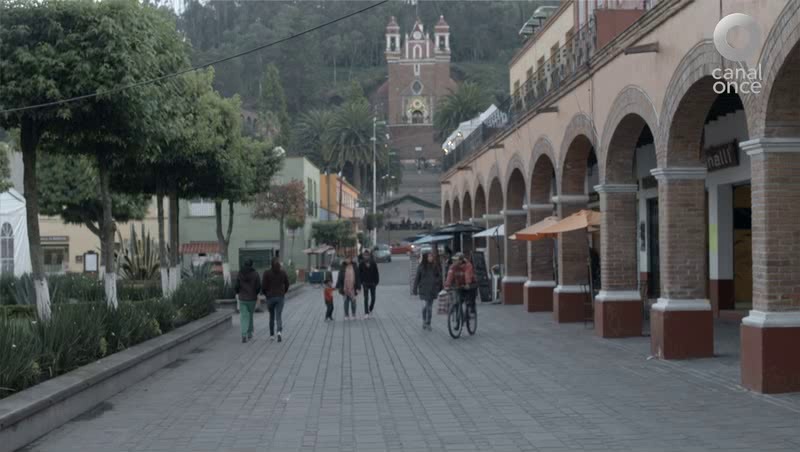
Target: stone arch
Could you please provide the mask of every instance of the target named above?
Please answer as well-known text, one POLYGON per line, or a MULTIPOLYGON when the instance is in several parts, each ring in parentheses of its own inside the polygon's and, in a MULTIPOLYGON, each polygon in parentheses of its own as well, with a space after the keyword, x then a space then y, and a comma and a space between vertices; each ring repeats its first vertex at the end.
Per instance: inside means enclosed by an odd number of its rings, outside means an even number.
POLYGON ((475 192, 474 207, 474 218, 482 218, 487 211, 487 201, 486 194, 484 190, 483 185, 479 183, 477 187, 475 192))
POLYGON ((462 220, 461 213, 461 206, 459 196, 456 194, 453 201, 452 206, 452 222, 457 222, 462 220))
MULTIPOLYGON (((711 76, 713 70, 724 66, 722 59, 711 40, 704 40, 699 43, 686 54, 677 67, 667 88, 660 116, 658 130, 653 134, 656 145, 656 154, 659 167, 693 167, 704 166, 700 159, 700 145, 703 129, 703 124, 709 108, 713 103, 717 96, 713 89, 714 80, 711 76)), ((745 117, 751 117, 745 102, 747 96, 741 98, 745 108, 745 117)))
POLYGON ((503 180, 504 184, 504 193, 508 194, 508 184, 510 180, 512 173, 517 169, 523 176, 523 194, 525 191, 524 187, 527 187, 527 179, 524 160, 520 156, 516 151, 511 157, 509 161, 505 171, 503 180))
MULTIPOLYGON (((487 196, 491 190, 491 185, 495 179, 502 180, 499 172, 499 168, 497 163, 493 163, 491 167, 484 180, 485 186, 488 187, 487 196)), ((501 189, 502 187, 502 181, 501 183, 501 189)))
POLYGON ((529 198, 529 202, 535 204, 550 204, 552 198, 553 184, 555 176, 555 168, 551 156, 544 154, 540 154, 536 160, 532 162, 532 168, 529 198))
POLYGON ((585 190, 585 182, 587 161, 591 152, 595 151, 597 141, 596 134, 592 120, 586 114, 580 113, 574 116, 567 127, 561 145, 557 173, 559 193, 568 194, 583 194, 585 190))
POLYGON ((604 127, 598 156, 600 176, 600 183, 636 183, 632 169, 633 155, 638 139, 644 127, 648 127, 652 133, 658 130, 658 115, 651 100, 643 90, 637 86, 628 86, 621 91, 615 99, 604 127))
POLYGON ((463 193, 462 212, 462 220, 468 220, 473 218, 473 208, 472 199, 469 189, 463 193))
MULTIPOLYGON (((747 114, 748 126, 750 137, 800 136, 800 129, 785 130, 789 121, 781 121, 780 106, 789 107, 792 102, 797 102, 797 97, 788 96, 781 99, 778 93, 797 93, 797 84, 791 85, 791 89, 786 90, 793 77, 785 77, 787 70, 796 70, 799 64, 796 49, 800 40, 800 0, 790 0, 784 7, 770 30, 760 54, 759 63, 764 72, 763 91, 758 95, 749 96, 743 100, 747 114)), ((795 117, 794 125, 799 121, 795 117)))
POLYGON ((488 214, 499 214, 503 208, 504 204, 503 189, 498 176, 491 179, 488 198, 487 211, 488 214))
POLYGON ((444 224, 450 224, 452 221, 452 214, 450 206, 450 202, 448 199, 446 202, 445 200, 443 215, 443 220, 444 224))
POLYGON ((535 203, 542 204, 551 202, 551 189, 554 182, 555 174, 555 152, 553 144, 548 137, 543 135, 537 139, 532 151, 529 163, 530 170, 529 187, 530 187, 528 199, 530 203, 535 203))
POLYGON ((525 171, 521 168, 516 167, 512 169, 511 168, 506 186, 506 202, 505 209, 510 209, 518 210, 523 208, 523 206, 526 202, 526 186, 524 172, 525 171))

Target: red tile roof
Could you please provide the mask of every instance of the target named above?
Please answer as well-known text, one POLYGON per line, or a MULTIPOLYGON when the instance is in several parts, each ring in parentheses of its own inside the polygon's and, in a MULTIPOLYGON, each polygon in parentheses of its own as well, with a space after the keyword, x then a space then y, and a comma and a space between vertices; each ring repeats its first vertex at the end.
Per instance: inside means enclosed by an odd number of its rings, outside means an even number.
POLYGON ((216 254, 221 252, 221 250, 218 242, 214 241, 209 241, 207 242, 191 242, 182 244, 180 248, 180 254, 216 254))

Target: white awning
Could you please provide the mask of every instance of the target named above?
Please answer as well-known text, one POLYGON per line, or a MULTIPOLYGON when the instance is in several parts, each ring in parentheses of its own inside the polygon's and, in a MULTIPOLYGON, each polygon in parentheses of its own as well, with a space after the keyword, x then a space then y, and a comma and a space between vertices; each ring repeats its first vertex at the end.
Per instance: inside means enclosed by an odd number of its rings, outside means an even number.
POLYGON ((504 224, 502 224, 497 226, 487 229, 479 233, 473 235, 474 238, 481 237, 505 237, 505 231, 504 224))

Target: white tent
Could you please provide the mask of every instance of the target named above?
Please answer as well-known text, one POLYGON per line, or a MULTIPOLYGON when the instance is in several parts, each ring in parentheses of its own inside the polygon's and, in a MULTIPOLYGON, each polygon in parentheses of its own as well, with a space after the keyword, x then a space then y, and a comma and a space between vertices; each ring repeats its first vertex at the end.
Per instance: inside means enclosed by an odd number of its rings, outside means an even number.
POLYGON ((17 276, 31 272, 31 263, 27 227, 25 197, 12 188, 0 194, 0 274, 11 273, 17 276))
POLYGON ((487 229, 479 233, 473 235, 474 238, 483 237, 496 238, 505 236, 505 229, 504 224, 500 224, 500 225, 487 229))

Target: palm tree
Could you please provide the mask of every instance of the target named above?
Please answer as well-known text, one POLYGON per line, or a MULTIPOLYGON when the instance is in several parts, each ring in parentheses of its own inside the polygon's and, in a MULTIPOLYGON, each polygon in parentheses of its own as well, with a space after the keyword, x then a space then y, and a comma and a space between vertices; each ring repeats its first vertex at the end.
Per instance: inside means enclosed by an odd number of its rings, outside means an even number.
POLYGON ((437 131, 437 139, 444 140, 458 127, 460 123, 471 119, 475 117, 485 110, 490 103, 488 97, 483 91, 480 86, 472 82, 464 82, 454 93, 452 90, 439 102, 434 120, 434 126, 437 131))
POLYGON ((313 109, 302 114, 298 121, 296 137, 296 147, 302 151, 307 158, 320 168, 326 168, 330 163, 329 159, 330 154, 327 148, 331 124, 334 114, 331 110, 317 109, 313 109))
POLYGON ((372 163, 372 149, 371 144, 373 116, 367 102, 347 102, 337 109, 331 120, 327 136, 327 148, 328 154, 325 159, 338 168, 344 168, 346 164, 352 165, 354 185, 360 189, 362 188, 361 177, 361 168, 372 163))

